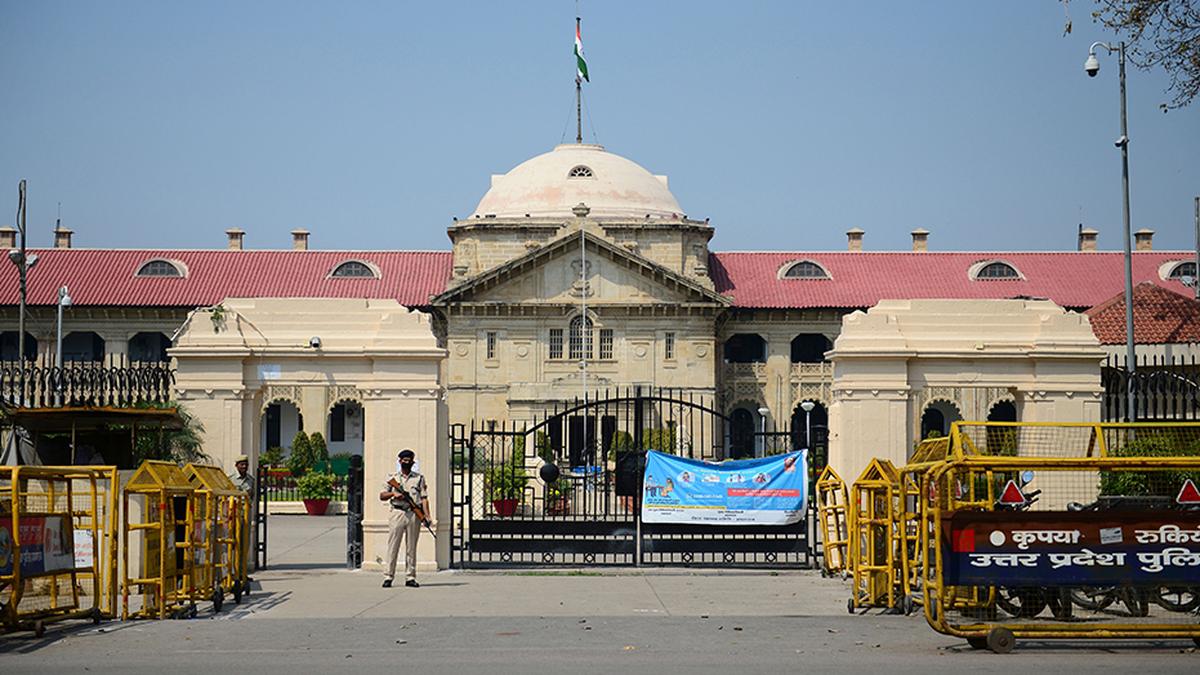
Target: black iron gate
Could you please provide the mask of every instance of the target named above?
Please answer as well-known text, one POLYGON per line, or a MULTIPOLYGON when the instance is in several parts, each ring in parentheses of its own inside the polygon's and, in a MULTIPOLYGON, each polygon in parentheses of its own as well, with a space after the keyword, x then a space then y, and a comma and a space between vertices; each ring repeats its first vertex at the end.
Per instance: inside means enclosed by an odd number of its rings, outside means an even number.
POLYGON ((561 404, 530 422, 485 422, 451 428, 451 462, 452 556, 455 566, 528 565, 602 565, 809 566, 812 561, 812 516, 788 526, 725 526, 642 523, 639 515, 645 450, 656 450, 695 459, 712 460, 780 453, 792 449, 788 429, 760 427, 749 432, 715 409, 710 396, 633 388, 599 394, 596 400, 577 400, 561 404))

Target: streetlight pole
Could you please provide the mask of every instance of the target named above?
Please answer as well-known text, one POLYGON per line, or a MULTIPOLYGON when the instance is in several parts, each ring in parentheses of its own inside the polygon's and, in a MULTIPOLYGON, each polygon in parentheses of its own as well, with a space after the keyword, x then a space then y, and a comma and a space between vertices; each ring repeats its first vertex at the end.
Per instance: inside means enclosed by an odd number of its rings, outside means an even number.
POLYGON ((805 449, 812 451, 811 444, 811 428, 810 421, 811 413, 815 406, 814 402, 810 401, 803 401, 800 405, 805 414, 805 449))
POLYGON ((1094 77, 1099 71, 1099 64, 1095 55, 1095 47, 1102 47, 1111 54, 1114 50, 1118 52, 1120 98, 1121 135, 1115 143, 1122 151, 1123 218, 1124 230, 1125 289, 1126 323, 1126 376, 1126 409, 1127 421, 1135 421, 1134 378, 1136 366, 1135 340, 1133 314, 1132 262, 1128 154, 1129 139, 1127 126, 1126 81, 1125 69, 1126 59, 1125 44, 1122 40, 1116 48, 1106 43, 1098 41, 1092 44, 1084 67, 1089 76, 1094 77))
POLYGON ((64 285, 58 290, 57 315, 57 328, 56 355, 55 366, 57 370, 56 385, 56 406, 62 406, 62 390, 63 368, 62 346, 63 334, 62 330, 63 322, 63 307, 72 305, 72 301, 69 295, 68 287, 64 285))
POLYGON ((761 440, 760 451, 758 456, 762 457, 766 455, 766 445, 767 441, 766 434, 766 429, 767 417, 770 412, 769 408, 764 406, 757 409, 758 414, 759 412, 761 424, 761 440))

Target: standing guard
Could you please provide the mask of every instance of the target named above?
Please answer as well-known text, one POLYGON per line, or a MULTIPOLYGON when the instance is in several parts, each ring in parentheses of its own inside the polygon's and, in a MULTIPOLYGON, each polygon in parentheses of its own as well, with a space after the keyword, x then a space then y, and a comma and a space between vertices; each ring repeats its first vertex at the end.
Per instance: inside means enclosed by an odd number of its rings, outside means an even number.
POLYGON ((387 565, 382 586, 386 588, 391 587, 394 578, 399 550, 402 541, 406 544, 405 559, 405 586, 415 588, 419 587, 416 577, 417 542, 421 524, 430 525, 426 482, 423 476, 413 469, 415 454, 411 449, 405 448, 398 453, 400 471, 389 476, 380 495, 380 500, 389 502, 392 510, 389 519, 389 532, 387 548, 387 565))

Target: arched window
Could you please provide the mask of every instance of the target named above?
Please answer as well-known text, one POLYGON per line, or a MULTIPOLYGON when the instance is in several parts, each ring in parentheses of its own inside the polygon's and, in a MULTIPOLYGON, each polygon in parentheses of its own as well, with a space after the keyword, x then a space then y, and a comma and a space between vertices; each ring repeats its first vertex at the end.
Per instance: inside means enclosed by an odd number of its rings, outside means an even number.
POLYGON ((590 319, 585 316, 577 316, 569 323, 569 358, 576 359, 592 358, 593 352, 593 325, 590 319))
POLYGON ((830 278, 828 273, 823 267, 816 263, 811 261, 800 261, 789 266, 783 274, 783 278, 810 279, 826 279, 830 278))
POLYGON ((826 360, 825 353, 833 348, 831 342, 824 334, 799 334, 791 341, 791 363, 820 363, 826 360))
POLYGON ((1171 269, 1168 279, 1180 280, 1186 276, 1195 279, 1197 275, 1195 262, 1181 262, 1171 269))
POLYGON ((724 345, 724 360, 729 363, 753 363, 766 361, 766 341, 758 334, 736 334, 727 339, 724 345))
POLYGON ((730 446, 730 458, 739 459, 755 456, 755 414, 744 408, 737 408, 730 414, 730 430, 729 434, 730 446))
POLYGON ((168 361, 167 351, 171 346, 170 338, 160 332, 141 332, 136 334, 130 339, 128 348, 129 360, 137 362, 161 362, 168 361))
POLYGON ((145 262, 138 270, 136 275, 140 277, 180 277, 184 276, 182 270, 174 263, 170 261, 160 259, 145 262))
POLYGON ((979 269, 975 277, 977 279, 1020 279, 1020 275, 1015 268, 1008 264, 1003 262, 991 262, 979 269))
POLYGON ((568 171, 568 178, 590 178, 594 177, 594 173, 590 167, 583 165, 577 165, 568 171))
POLYGON ((376 272, 368 265, 359 261, 347 261, 338 265, 331 274, 331 277, 338 278, 372 278, 377 277, 376 272))

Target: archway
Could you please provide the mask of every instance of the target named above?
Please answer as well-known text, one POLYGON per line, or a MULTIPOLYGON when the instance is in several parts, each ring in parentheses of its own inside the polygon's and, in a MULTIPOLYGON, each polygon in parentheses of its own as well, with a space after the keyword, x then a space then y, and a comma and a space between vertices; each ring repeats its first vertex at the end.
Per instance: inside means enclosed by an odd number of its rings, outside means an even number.
POLYGON ((987 421, 998 422, 1017 422, 1017 412, 1014 402, 1007 400, 1002 400, 995 403, 991 408, 987 417, 987 421))
POLYGON ((163 362, 168 361, 167 351, 171 345, 170 339, 165 335, 159 332, 141 332, 134 335, 129 342, 129 360, 135 362, 163 362))
POLYGON ((291 446, 296 434, 304 428, 303 417, 295 403, 289 400, 280 399, 271 402, 264 409, 262 415, 262 435, 260 439, 262 449, 267 450, 277 447, 283 449, 285 453, 290 452, 291 446))
POLYGON ((962 420, 962 416, 955 404, 944 400, 938 400, 928 403, 921 417, 921 439, 945 436, 949 434, 950 426, 953 422, 962 420))
POLYGON ((730 418, 730 432, 729 436, 730 442, 729 456, 733 459, 741 459, 755 456, 755 422, 756 414, 745 407, 739 407, 732 411, 730 418))
MULTIPOLYGON (((19 331, 6 331, 0 334, 0 360, 7 361, 18 361, 17 355, 19 347, 19 331)), ((38 340, 26 331, 24 348, 25 354, 25 360, 32 361, 36 361, 38 353, 38 340)))
POLYGON ((795 363, 818 363, 826 361, 825 353, 832 349, 832 343, 824 334, 799 334, 791 342, 791 355, 790 362, 795 363))
POLYGON ((352 400, 341 400, 334 404, 329 411, 326 437, 328 441, 327 446, 330 455, 341 454, 363 455, 364 437, 364 411, 362 406, 359 402, 352 400))
POLYGON ((105 354, 105 342, 96 332, 86 331, 79 331, 70 333, 63 337, 62 344, 62 354, 63 362, 103 362, 105 354))
POLYGON ((744 333, 730 336, 725 342, 723 350, 724 360, 728 363, 753 363, 766 361, 766 342, 759 334, 744 333))

